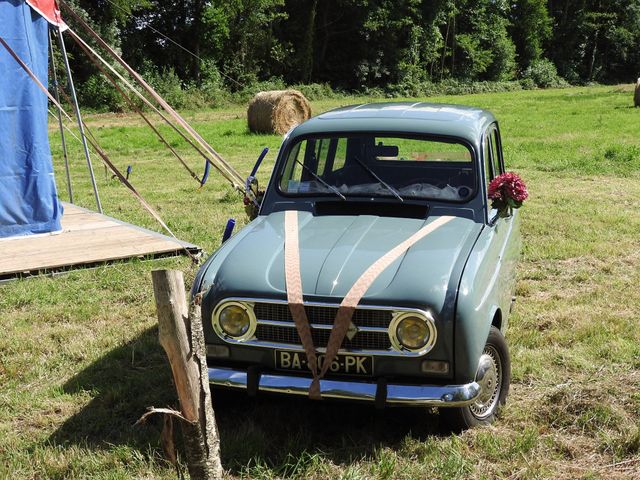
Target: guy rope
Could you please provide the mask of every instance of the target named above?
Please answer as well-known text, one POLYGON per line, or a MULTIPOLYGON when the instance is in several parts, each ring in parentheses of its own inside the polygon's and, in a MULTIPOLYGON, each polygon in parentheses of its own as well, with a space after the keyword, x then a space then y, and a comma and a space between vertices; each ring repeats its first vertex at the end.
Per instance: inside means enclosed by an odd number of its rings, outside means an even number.
MULTIPOLYGON (((110 54, 127 72, 186 132, 210 155, 206 157, 207 161, 219 171, 232 185, 236 189, 244 194, 244 179, 225 159, 206 142, 203 137, 190 126, 186 120, 167 103, 138 73, 123 60, 113 48, 109 45, 77 14, 72 10, 66 2, 60 0, 60 4, 96 42, 110 54)), ((68 32, 76 41, 80 41, 80 37, 69 27, 68 32)))

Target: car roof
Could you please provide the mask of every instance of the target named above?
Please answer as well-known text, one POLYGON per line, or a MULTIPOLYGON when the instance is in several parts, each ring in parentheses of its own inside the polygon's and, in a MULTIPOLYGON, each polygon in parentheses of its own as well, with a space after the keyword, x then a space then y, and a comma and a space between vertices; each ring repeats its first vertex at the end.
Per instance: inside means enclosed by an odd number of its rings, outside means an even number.
POLYGON ((421 102, 386 102, 384 103, 371 103, 347 106, 323 113, 298 126, 291 132, 292 136, 326 133, 340 133, 380 131, 392 133, 412 133, 461 138, 475 145, 479 145, 483 133, 487 125, 496 120, 491 112, 475 107, 459 105, 421 102))

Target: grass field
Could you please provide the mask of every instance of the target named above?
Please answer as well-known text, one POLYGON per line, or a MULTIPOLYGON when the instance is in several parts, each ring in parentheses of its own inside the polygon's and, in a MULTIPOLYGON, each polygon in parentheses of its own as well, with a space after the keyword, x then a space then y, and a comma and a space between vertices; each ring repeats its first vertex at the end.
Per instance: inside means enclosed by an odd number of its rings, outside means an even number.
MULTIPOLYGON (((530 187, 530 199, 523 210, 524 249, 517 286, 518 302, 508 331, 513 367, 513 389, 501 419, 494 426, 453 435, 443 432, 436 412, 399 408, 378 412, 372 407, 272 398, 249 400, 237 395, 219 394, 214 399, 221 433, 223 464, 229 478, 580 478, 640 478, 640 110, 632 109, 630 86, 535 91, 440 98, 432 100, 475 105, 491 109, 500 120, 508 168, 520 172, 530 187)), ((147 406, 176 405, 169 367, 157 342, 150 273, 154 268, 179 268, 191 282, 196 269, 186 258, 153 261, 133 261, 59 276, 18 281, 0 286, 0 478, 176 478, 175 469, 163 460, 159 444, 160 423, 157 418, 142 426, 132 426, 147 406)), ((94 115, 87 120, 120 169, 133 165, 132 181, 180 237, 214 252, 228 216, 246 222, 239 197, 215 173, 202 190, 138 120, 130 115, 94 115)), ((281 139, 247 133, 243 105, 214 111, 185 112, 186 117, 243 175, 248 173, 263 145, 273 148, 260 172, 265 184, 281 139)), ((106 179, 101 167, 96 169, 105 212, 117 218, 157 229, 152 220, 115 180, 106 179)), ((70 140, 76 203, 94 209, 84 163, 77 142, 70 140)), ((61 199, 67 199, 58 138, 52 125, 52 146, 61 199)), ((313 103, 314 112, 370 99, 349 98, 313 103)), ((202 161, 190 154, 191 165, 201 172, 202 161)))

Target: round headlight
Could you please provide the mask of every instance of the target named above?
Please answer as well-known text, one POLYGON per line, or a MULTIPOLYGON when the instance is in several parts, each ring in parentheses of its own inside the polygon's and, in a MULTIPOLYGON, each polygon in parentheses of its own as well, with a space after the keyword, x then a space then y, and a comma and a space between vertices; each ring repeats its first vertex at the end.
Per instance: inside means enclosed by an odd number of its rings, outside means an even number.
POLYGON ((253 320, 248 307, 243 304, 234 302, 222 307, 217 313, 214 323, 214 327, 217 325, 223 334, 237 339, 244 339, 250 336, 255 327, 253 320))
POLYGON ((415 352, 425 353, 433 347, 436 339, 436 331, 434 322, 430 315, 426 312, 423 314, 416 312, 405 312, 397 315, 390 326, 389 333, 392 343, 397 350, 407 350, 415 352))
POLYGON ((417 350, 422 348, 428 343, 430 335, 429 329, 424 319, 414 316, 409 316, 400 321, 397 327, 397 337, 401 344, 412 350, 417 350))

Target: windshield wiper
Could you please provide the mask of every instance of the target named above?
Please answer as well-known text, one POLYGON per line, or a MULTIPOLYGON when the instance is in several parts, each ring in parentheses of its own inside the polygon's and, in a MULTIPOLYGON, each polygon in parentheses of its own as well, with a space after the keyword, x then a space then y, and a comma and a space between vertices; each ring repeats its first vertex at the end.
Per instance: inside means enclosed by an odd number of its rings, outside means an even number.
POLYGON ((346 197, 337 189, 325 181, 315 173, 308 167, 302 163, 297 159, 295 161, 318 181, 343 200, 346 200, 346 197))
POLYGON ((356 156, 353 157, 360 166, 361 166, 372 176, 381 184, 386 188, 396 197, 402 202, 404 201, 400 195, 397 190, 380 178, 375 172, 356 156))

